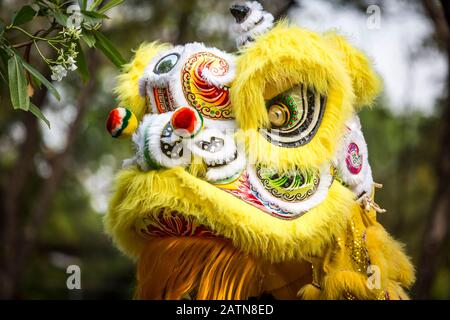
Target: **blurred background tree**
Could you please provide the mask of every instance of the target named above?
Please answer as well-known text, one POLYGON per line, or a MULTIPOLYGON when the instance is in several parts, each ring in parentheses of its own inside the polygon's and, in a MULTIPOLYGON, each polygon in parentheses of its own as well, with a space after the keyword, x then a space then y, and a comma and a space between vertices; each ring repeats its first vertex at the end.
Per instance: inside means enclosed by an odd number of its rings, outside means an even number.
MULTIPOLYGON (((132 263, 114 248, 103 231, 102 220, 114 174, 131 152, 129 142, 111 139, 104 128, 107 115, 117 105, 112 90, 118 71, 112 63, 97 51, 83 44, 90 76, 85 84, 73 73, 53 84, 61 96, 60 102, 44 90, 36 90, 32 100, 42 111, 51 124, 51 128, 28 112, 12 110, 8 97, 8 89, 0 80, 0 235, 13 241, 3 242, 0 269, 0 296, 4 298, 39 299, 85 299, 108 298, 127 299, 133 297, 134 269, 132 263), (72 264, 81 266, 82 290, 66 290, 66 267, 72 264), (11 223, 4 224, 7 203, 13 204, 15 214, 11 223)), ((427 112, 413 106, 398 110, 387 93, 381 96, 374 107, 361 111, 361 118, 369 148, 375 180, 386 186, 377 195, 377 201, 389 211, 379 219, 393 235, 404 243, 418 270, 418 281, 413 296, 425 298, 450 298, 450 265, 448 233, 449 169, 449 106, 447 81, 444 90, 427 112)), ((236 1, 174 0, 155 1, 127 0, 118 7, 111 9, 101 29, 127 61, 132 57, 132 50, 145 41, 180 43, 199 41, 230 51, 236 49, 228 28, 232 20, 227 8, 236 1)), ((405 2, 397 0, 432 25, 433 34, 417 47, 411 59, 431 49, 440 52, 448 60, 448 4, 444 1, 405 2)), ((310 2, 301 1, 261 1, 266 9, 278 17, 287 16, 294 22, 301 12, 304 20, 310 2)), ((346 11, 366 19, 369 1, 321 1, 337 13, 346 11)), ((0 18, 7 22, 27 1, 0 0, 0 18)), ((394 1, 374 1, 383 11, 389 11, 394 1)), ((43 64, 38 69, 50 80, 50 73, 43 64)), ((411 32, 406 27, 398 32, 411 32)), ((33 50, 31 58, 38 58, 33 50)))

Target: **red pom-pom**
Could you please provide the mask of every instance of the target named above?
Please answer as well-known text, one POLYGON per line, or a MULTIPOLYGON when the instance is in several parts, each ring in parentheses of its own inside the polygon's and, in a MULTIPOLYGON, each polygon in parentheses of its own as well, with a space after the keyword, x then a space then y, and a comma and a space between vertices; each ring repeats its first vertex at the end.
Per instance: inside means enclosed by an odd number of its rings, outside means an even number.
POLYGON ((111 110, 111 112, 109 114, 107 121, 107 131, 112 135, 114 134, 117 129, 117 127, 121 125, 122 119, 122 117, 118 108, 111 110))
POLYGON ((193 109, 186 107, 180 107, 182 108, 177 109, 173 115, 172 118, 172 125, 175 130, 183 129, 184 130, 188 131, 189 133, 193 133, 193 132, 196 127, 196 125, 199 120, 197 119, 195 111, 193 109))

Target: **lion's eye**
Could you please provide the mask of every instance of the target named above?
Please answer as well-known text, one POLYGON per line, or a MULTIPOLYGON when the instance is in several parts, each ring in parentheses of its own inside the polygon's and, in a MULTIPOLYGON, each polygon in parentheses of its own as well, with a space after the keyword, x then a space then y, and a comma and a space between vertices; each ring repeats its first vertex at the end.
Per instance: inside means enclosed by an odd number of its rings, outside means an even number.
POLYGON ((277 102, 269 107, 268 111, 269 119, 273 127, 277 128, 286 126, 288 123, 291 117, 291 112, 290 108, 283 103, 281 102, 277 102))
POLYGON ((307 143, 313 138, 319 127, 324 113, 326 98, 303 85, 299 85, 278 95, 274 98, 267 102, 267 107, 271 128, 262 130, 263 135, 270 141, 275 144, 284 147, 297 147, 307 143))
POLYGON ((155 66, 153 72, 156 74, 162 74, 167 73, 172 70, 174 66, 175 66, 179 59, 179 55, 176 53, 172 53, 170 54, 165 56, 161 58, 155 66))

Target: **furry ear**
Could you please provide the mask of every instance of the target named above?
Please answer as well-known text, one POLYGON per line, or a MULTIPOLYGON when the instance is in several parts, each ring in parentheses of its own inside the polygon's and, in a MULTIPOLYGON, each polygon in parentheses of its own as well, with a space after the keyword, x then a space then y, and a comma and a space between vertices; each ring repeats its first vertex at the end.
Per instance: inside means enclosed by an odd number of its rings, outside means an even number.
POLYGON ((170 44, 163 44, 156 42, 151 43, 144 43, 135 51, 135 55, 129 64, 124 65, 122 72, 117 78, 117 85, 114 89, 114 93, 118 95, 118 100, 119 106, 125 107, 131 110, 136 116, 139 122, 146 112, 146 105, 145 98, 139 94, 139 80, 142 76, 146 67, 153 57, 154 58, 160 51, 170 49, 170 44))
POLYGON ((340 36, 333 32, 327 32, 324 36, 327 41, 341 54, 341 58, 352 80, 352 85, 355 96, 355 109, 368 105, 371 105, 376 97, 380 92, 382 88, 381 80, 374 70, 371 62, 364 53, 349 44, 349 42, 342 36, 340 36))

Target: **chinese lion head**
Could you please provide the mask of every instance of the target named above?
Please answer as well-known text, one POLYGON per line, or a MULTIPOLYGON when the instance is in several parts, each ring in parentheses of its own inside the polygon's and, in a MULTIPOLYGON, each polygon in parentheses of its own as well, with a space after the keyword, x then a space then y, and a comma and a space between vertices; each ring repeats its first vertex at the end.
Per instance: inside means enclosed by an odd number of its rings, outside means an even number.
POLYGON ((405 289, 414 281, 413 268, 397 242, 391 238, 376 220, 376 214, 383 211, 374 201, 374 186, 367 148, 356 111, 366 105, 370 105, 380 90, 380 82, 368 59, 336 33, 317 34, 281 21, 273 26, 273 17, 255 2, 232 6, 239 53, 235 55, 197 43, 176 46, 154 43, 142 45, 119 77, 116 90, 121 106, 110 113, 107 126, 112 136, 131 136, 135 155, 124 162, 124 169, 118 174, 105 225, 117 246, 137 262, 137 282, 136 297, 142 299, 245 299, 269 294, 278 299, 406 299, 405 289))

